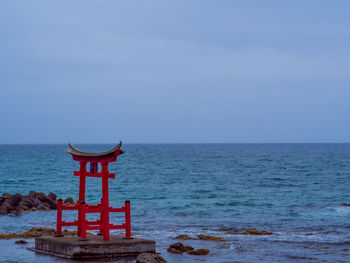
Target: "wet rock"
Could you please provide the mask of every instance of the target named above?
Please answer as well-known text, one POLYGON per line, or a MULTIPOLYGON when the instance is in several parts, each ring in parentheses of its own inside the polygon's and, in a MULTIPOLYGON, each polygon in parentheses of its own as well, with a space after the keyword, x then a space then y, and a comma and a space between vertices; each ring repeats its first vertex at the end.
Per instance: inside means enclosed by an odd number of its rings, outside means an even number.
POLYGON ((2 233, 0 235, 0 239, 4 239, 21 238, 31 238, 50 235, 51 236, 55 234, 55 229, 44 227, 34 227, 27 231, 20 233, 12 233, 8 234, 2 233))
POLYGON ((13 207, 16 207, 18 203, 22 200, 22 195, 17 193, 17 194, 12 195, 5 201, 13 207))
POLYGON ((38 208, 42 203, 38 198, 34 198, 34 202, 33 200, 34 204, 34 207, 38 208))
MULTIPOLYGON (((57 209, 57 203, 56 198, 57 198, 56 194, 52 193, 52 192, 48 195, 42 192, 29 191, 28 195, 24 196, 18 193, 13 195, 6 193, 2 194, 0 202, 0 215, 6 215, 10 213, 21 213, 25 211, 31 211, 44 210, 57 209)), ((73 198, 67 198, 65 204, 75 204, 73 198)))
POLYGON ((170 253, 175 254, 182 254, 183 252, 174 248, 169 248, 166 250, 170 253))
POLYGON ((12 212, 16 213, 20 213, 24 212, 24 209, 19 207, 18 207, 12 212))
POLYGON ((23 203, 29 208, 31 208, 35 206, 34 203, 34 199, 28 196, 24 196, 22 200, 23 203))
POLYGON ((5 201, 0 205, 3 207, 4 207, 9 211, 14 210, 14 208, 11 204, 10 206, 10 202, 9 204, 7 200, 5 201))
POLYGON ((48 194, 48 196, 49 198, 54 201, 57 199, 57 195, 55 193, 51 192, 48 194))
POLYGON ((8 209, 6 207, 2 206, 0 206, 0 215, 7 215, 8 213, 8 209))
POLYGON ((247 230, 243 232, 226 232, 223 234, 232 235, 272 235, 273 233, 268 231, 262 230, 258 230, 254 229, 252 230, 247 230))
POLYGON ((3 199, 8 199, 11 195, 8 193, 3 193, 2 196, 3 199))
POLYGON ((27 196, 33 199, 35 199, 36 195, 36 192, 34 191, 30 191, 27 196))
POLYGON ((54 209, 58 208, 57 207, 57 205, 55 201, 53 200, 48 196, 41 192, 39 193, 37 193, 36 197, 43 203, 47 203, 49 208, 54 209))
POLYGON ((168 252, 178 254, 189 251, 194 250, 194 248, 190 246, 186 246, 181 243, 175 243, 171 245, 170 245, 168 249, 168 252), (181 253, 178 253, 179 252, 181 253))
POLYGON ((193 238, 187 235, 183 234, 184 235, 179 235, 175 237, 175 239, 186 240, 193 240, 196 238, 193 238))
POLYGON ((27 204, 22 201, 20 201, 17 206, 17 210, 18 209, 28 210, 30 208, 26 205, 27 204))
POLYGON ((154 253, 143 253, 137 256, 136 263, 166 263, 167 261, 158 254, 154 253))
POLYGON ((75 204, 75 200, 74 202, 73 198, 68 198, 64 200, 64 204, 73 205, 75 204))
POLYGON ((209 235, 198 235, 198 238, 201 240, 216 241, 227 241, 224 238, 220 237, 213 236, 209 235))
POLYGON ((14 244, 28 244, 28 242, 24 240, 18 240, 14 242, 16 243, 14 244))
POLYGON ((261 231, 259 230, 253 229, 255 230, 247 230, 241 233, 243 235, 272 235, 273 233, 268 231, 262 230, 261 231))
POLYGON ((208 249, 195 249, 197 250, 188 251, 187 253, 191 255, 206 255, 211 251, 208 249))

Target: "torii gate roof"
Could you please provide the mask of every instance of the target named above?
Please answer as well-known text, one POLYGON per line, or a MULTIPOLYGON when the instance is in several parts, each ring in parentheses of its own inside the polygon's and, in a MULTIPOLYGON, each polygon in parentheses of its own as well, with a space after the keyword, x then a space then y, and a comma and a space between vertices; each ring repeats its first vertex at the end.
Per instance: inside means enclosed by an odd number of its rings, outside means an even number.
POLYGON ((67 152, 75 156, 82 157, 92 157, 105 158, 117 156, 124 153, 120 148, 122 144, 122 142, 120 142, 117 146, 110 150, 106 152, 95 153, 83 152, 78 150, 69 143, 68 142, 69 149, 67 149, 67 152))

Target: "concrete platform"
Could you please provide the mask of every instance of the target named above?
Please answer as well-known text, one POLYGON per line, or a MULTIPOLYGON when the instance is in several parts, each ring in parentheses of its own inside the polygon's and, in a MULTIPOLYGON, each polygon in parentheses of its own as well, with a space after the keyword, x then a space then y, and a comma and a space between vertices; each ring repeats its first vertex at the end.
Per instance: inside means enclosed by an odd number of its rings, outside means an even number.
POLYGON ((35 239, 35 247, 32 251, 72 259, 91 259, 113 257, 136 257, 138 254, 148 252, 155 253, 155 241, 136 238, 128 239, 118 236, 111 236, 110 241, 104 241, 102 236, 94 235, 90 235, 86 241, 82 241, 76 236, 53 237, 51 236, 39 237, 35 239))

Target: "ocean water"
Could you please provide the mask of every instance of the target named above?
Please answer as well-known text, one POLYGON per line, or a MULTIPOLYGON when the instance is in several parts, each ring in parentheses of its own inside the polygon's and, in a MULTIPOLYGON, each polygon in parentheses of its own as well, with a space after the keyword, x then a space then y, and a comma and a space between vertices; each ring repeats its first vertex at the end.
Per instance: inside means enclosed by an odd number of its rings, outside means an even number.
MULTIPOLYGON (((131 199, 132 231, 136 236, 157 240, 157 249, 168 262, 350 262, 350 207, 340 205, 350 202, 350 144, 126 144, 121 148, 126 151, 110 167, 110 171, 117 173, 116 179, 110 181, 110 204, 116 207, 122 207, 124 200, 131 199), (166 250, 169 245, 176 242, 173 238, 180 234, 187 234, 194 237, 200 234, 209 234, 226 238, 227 242, 216 242, 196 240, 180 241, 196 248, 210 248, 208 256, 170 255, 166 250), (270 230, 274 235, 264 236, 225 235, 224 232, 243 231, 249 229, 270 230)), ((0 145, 0 194, 4 192, 26 194, 31 190, 56 193, 61 198, 71 197, 78 199, 78 178, 73 175, 73 170, 78 170, 78 165, 66 151, 67 145, 0 145)), ((0 233, 21 232, 35 226, 55 227, 56 211, 38 211, 0 217, 0 233)), ((70 262, 62 259, 36 254, 26 249, 34 246, 34 240, 30 240, 28 245, 15 245, 13 240, 0 240, 0 262, 70 262)), ((87 178, 87 202, 96 203, 101 197, 101 183, 99 178, 87 178)), ((113 145, 78 145, 81 150, 97 152, 110 149, 113 145)), ((123 217, 113 214, 110 219, 117 224, 123 217)), ((74 218, 74 213, 64 212, 65 219, 74 218)))

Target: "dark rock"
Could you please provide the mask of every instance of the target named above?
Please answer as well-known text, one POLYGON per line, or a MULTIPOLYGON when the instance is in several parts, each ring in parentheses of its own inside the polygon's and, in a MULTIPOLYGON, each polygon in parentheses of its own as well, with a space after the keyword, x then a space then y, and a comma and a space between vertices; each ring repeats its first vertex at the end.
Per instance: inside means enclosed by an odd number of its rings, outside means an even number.
POLYGON ((30 208, 34 207, 35 206, 34 201, 34 199, 28 196, 24 196, 22 200, 27 207, 30 208))
POLYGON ((0 215, 7 215, 8 213, 8 209, 4 206, 0 206, 0 215))
POLYGON ((227 241, 224 238, 215 236, 207 235, 198 235, 198 238, 201 240, 217 241, 227 241))
POLYGON ((48 195, 49 198, 54 201, 57 199, 57 195, 52 192, 51 191, 48 195))
POLYGON ((38 208, 42 203, 38 198, 35 198, 34 201, 34 207, 38 208))
MULTIPOLYGON (((20 213, 24 211, 48 210, 53 209, 57 209, 57 202, 56 200, 57 196, 52 192, 48 195, 42 192, 29 191, 28 195, 24 196, 18 193, 13 195, 7 193, 3 193, 0 199, 0 214, 4 215, 10 213, 20 213)), ((67 198, 68 203, 74 204, 74 200, 71 198, 67 198)))
POLYGON ((45 203, 41 203, 37 208, 40 210, 48 210, 47 207, 46 205, 45 207, 45 203))
POLYGON ((34 191, 30 191, 27 196, 33 199, 35 199, 37 193, 34 191))
POLYGON ((166 250, 170 253, 175 254, 182 254, 183 252, 174 248, 169 248, 166 250))
POLYGON ((179 235, 175 237, 175 239, 188 240, 193 240, 196 238, 193 238, 187 235, 179 235))
POLYGON ((188 251, 187 253, 191 255, 206 255, 211 251, 208 249, 195 249, 197 250, 188 251))
POLYGON ((169 249, 173 249, 177 250, 181 252, 185 252, 189 251, 194 250, 194 248, 190 246, 186 246, 181 243, 175 243, 171 245, 170 245, 168 250, 169 252, 169 249))
POLYGON ((167 261, 159 255, 155 253, 143 253, 137 256, 136 263, 166 263, 167 261))
POLYGON ((64 200, 64 204, 74 205, 75 203, 73 199, 73 198, 70 197, 64 200))
POLYGON ((3 193, 2 196, 2 198, 7 199, 11 196, 9 193, 3 193))
POLYGON ((17 194, 12 195, 5 201, 8 202, 12 207, 16 207, 18 203, 22 200, 22 195, 17 193, 17 194))
POLYGON ((9 201, 7 200, 5 201, 1 204, 1 206, 6 208, 8 211, 16 209, 15 208, 7 202, 9 201))
POLYGON ((18 240, 14 242, 16 243, 14 244, 28 244, 28 242, 24 240, 18 240))
POLYGON ((19 208, 20 209, 27 210, 30 208, 26 205, 27 204, 22 201, 20 201, 17 206, 17 210, 19 208))
POLYGON ((50 209, 57 209, 57 203, 55 201, 48 197, 47 201, 46 202, 48 205, 50 209))

